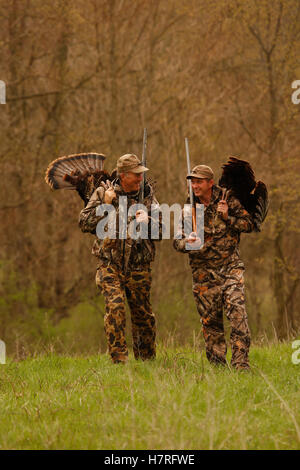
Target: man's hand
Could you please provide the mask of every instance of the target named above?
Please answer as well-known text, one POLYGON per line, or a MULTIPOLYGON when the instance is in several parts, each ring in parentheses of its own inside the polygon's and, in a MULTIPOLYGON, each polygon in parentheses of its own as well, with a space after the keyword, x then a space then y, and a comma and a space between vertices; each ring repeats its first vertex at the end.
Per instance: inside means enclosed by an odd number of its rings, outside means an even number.
POLYGON ((192 243, 195 248, 199 245, 199 249, 201 246, 201 240, 197 235, 195 232, 191 232, 189 236, 186 241, 188 242, 186 243, 192 243))
POLYGON ((226 200, 223 199, 219 201, 217 208, 217 212, 219 213, 223 220, 227 220, 228 218, 228 205, 226 201, 226 200))
POLYGON ((106 182, 107 183, 101 182, 101 186, 105 189, 104 199, 104 203, 107 204, 111 204, 114 198, 116 198, 116 194, 113 187, 112 182, 111 183, 108 179, 106 182))
POLYGON ((149 218, 147 212, 143 210, 138 210, 136 213, 136 221, 139 223, 148 223, 149 218))

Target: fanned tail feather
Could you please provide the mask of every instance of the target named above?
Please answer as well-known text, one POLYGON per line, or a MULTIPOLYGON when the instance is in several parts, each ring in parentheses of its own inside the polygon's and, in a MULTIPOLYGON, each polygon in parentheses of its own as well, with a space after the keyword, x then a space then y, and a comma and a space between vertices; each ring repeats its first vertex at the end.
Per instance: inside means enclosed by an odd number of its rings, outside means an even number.
POLYGON ((265 219, 268 213, 269 205, 268 192, 266 186, 262 181, 258 181, 256 188, 254 192, 254 197, 256 201, 255 209, 253 216, 255 231, 261 231, 261 225, 265 219))
POLYGON ((83 153, 60 157, 50 163, 46 171, 45 180, 48 185, 53 189, 65 189, 76 190, 86 205, 95 188, 96 189, 100 185, 101 181, 105 181, 112 178, 103 168, 103 162, 105 158, 104 154, 92 153, 83 153))

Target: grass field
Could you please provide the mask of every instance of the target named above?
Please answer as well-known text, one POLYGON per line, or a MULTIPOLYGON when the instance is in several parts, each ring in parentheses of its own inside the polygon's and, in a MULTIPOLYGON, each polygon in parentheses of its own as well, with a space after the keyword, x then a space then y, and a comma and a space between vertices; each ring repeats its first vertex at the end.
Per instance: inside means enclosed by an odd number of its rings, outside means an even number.
POLYGON ((177 449, 300 449, 300 366, 291 363, 292 349, 290 343, 251 348, 252 372, 236 372, 229 368, 223 369, 215 368, 208 363, 203 352, 196 351, 191 348, 177 349, 159 347, 157 361, 142 363, 131 358, 127 365, 113 365, 106 355, 83 357, 70 357, 51 354, 14 362, 8 359, 6 365, 0 365, 0 449, 177 449))

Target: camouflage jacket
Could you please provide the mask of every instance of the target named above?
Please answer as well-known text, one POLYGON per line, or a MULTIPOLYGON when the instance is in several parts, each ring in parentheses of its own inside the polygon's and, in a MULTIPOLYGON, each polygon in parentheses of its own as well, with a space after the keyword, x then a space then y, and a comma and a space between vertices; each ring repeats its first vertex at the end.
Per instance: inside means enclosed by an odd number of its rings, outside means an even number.
MULTIPOLYGON (((151 226, 150 219, 147 227, 148 235, 148 239, 133 240, 128 234, 128 227, 135 217, 126 215, 125 228, 127 224, 126 239, 120 239, 119 234, 119 196, 127 196, 127 206, 128 210, 133 204, 138 204, 139 192, 135 193, 125 193, 120 184, 119 180, 115 180, 113 184, 117 198, 113 200, 112 204, 116 212, 116 238, 114 239, 107 237, 103 239, 97 238, 94 243, 92 250, 92 254, 99 258, 102 262, 111 263, 124 272, 127 270, 136 270, 143 269, 153 261, 155 256, 155 247, 154 242, 151 238, 150 227, 151 226)), ((98 206, 104 202, 105 189, 101 187, 94 191, 94 192, 85 208, 80 212, 79 221, 79 225, 82 231, 96 234, 96 229, 97 225, 106 215, 100 216, 96 215, 96 210, 98 206)), ((159 207, 158 203, 153 193, 152 187, 146 182, 143 205, 148 209, 148 216, 152 205, 159 207)), ((162 231, 161 221, 160 219, 158 230, 159 235, 158 239, 161 239, 162 231)))
MULTIPOLYGON (((194 251, 186 250, 186 240, 181 219, 177 234, 173 242, 175 250, 189 254, 189 260, 192 270, 202 266, 220 266, 235 259, 238 265, 244 266, 240 259, 238 249, 241 232, 251 232, 253 229, 253 222, 251 216, 243 207, 237 199, 232 195, 230 191, 227 191, 228 218, 225 222, 217 214, 217 207, 218 203, 222 198, 222 189, 215 184, 212 189, 212 196, 209 205, 204 208, 204 244, 202 248, 194 251)), ((202 203, 196 196, 195 203, 202 203)))

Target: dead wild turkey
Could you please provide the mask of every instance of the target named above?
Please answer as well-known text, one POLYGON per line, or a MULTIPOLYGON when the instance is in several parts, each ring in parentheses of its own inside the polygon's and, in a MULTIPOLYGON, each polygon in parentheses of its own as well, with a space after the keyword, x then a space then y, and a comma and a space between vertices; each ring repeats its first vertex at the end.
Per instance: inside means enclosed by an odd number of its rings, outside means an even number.
POLYGON ((116 178, 116 173, 114 170, 111 175, 105 170, 103 168, 103 163, 106 157, 102 154, 96 153, 82 153, 60 157, 50 163, 46 171, 45 182, 53 189, 65 189, 76 190, 86 206, 92 194, 102 181, 110 180, 111 181, 116 178))
POLYGON ((230 157, 227 163, 222 166, 223 171, 219 183, 220 186, 231 190, 233 194, 240 202, 247 211, 252 216, 254 224, 254 231, 261 231, 261 225, 265 219, 269 208, 268 192, 265 184, 261 181, 256 182, 253 170, 249 162, 234 157, 230 157))

